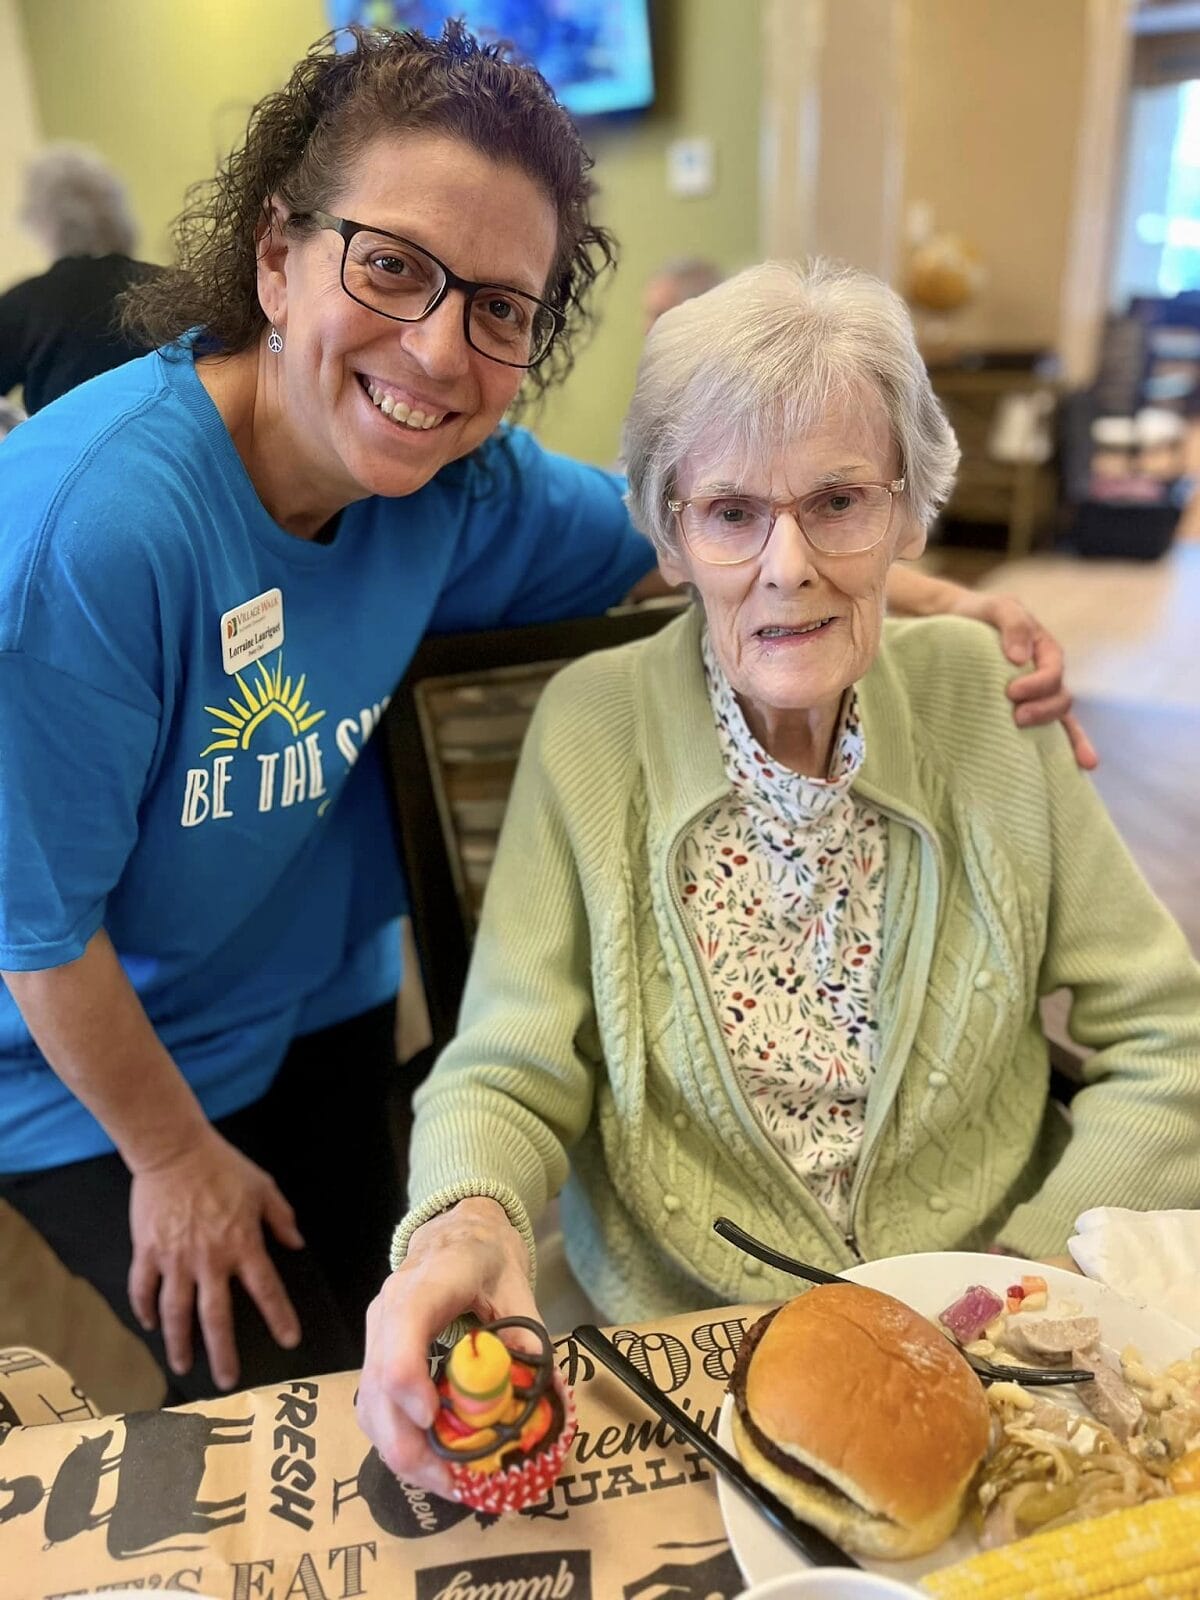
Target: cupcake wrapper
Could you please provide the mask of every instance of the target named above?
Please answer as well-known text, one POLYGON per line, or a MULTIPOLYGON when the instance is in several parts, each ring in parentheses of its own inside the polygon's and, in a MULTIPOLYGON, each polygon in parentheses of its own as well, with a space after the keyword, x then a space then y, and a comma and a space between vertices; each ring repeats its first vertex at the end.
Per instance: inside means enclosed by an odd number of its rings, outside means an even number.
POLYGON ((484 1474, 471 1471, 467 1465, 451 1465, 450 1471, 456 1499, 476 1510, 492 1514, 517 1511, 535 1503, 546 1495, 556 1479, 575 1435, 577 1425, 573 1394, 556 1369, 552 1378, 563 1408, 563 1427, 554 1442, 523 1462, 515 1463, 500 1471, 484 1474))

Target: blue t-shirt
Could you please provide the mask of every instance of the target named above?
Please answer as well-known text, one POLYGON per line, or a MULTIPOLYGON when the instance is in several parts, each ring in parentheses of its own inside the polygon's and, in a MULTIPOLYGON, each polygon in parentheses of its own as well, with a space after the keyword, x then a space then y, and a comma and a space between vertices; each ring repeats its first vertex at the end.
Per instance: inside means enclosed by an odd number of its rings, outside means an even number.
MULTIPOLYGON (((103 925, 157 1032, 212 1119, 250 1103, 266 1091, 292 1037, 372 1007, 396 992, 402 888, 377 742, 368 739, 423 633, 533 622, 600 611, 620 598, 653 563, 622 505, 620 479, 544 451, 528 433, 509 428, 408 498, 364 500, 347 508, 329 545, 291 537, 265 511, 186 350, 154 353, 80 387, 12 433, 0 449, 0 970, 39 970, 74 960, 103 925)), ((49 1068, 0 982, 0 1172, 40 1169, 113 1149, 104 1131, 49 1068)))

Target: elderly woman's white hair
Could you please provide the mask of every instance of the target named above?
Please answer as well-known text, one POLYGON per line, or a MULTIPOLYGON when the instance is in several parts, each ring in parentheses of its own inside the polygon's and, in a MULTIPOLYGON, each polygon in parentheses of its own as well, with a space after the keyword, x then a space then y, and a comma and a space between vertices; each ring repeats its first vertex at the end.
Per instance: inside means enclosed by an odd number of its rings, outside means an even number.
POLYGON ((25 172, 21 219, 42 241, 55 261, 67 256, 101 256, 115 253, 132 255, 136 244, 137 233, 124 184, 96 152, 78 144, 60 143, 47 146, 30 161, 25 172))
POLYGON ((648 336, 622 438, 632 518, 662 553, 678 553, 678 531, 666 501, 675 493, 675 477, 687 456, 710 445, 752 459, 771 460, 785 444, 812 429, 832 402, 875 391, 884 406, 898 451, 911 516, 926 528, 950 493, 959 456, 956 439, 933 393, 904 302, 882 282, 862 272, 818 259, 808 263, 770 262, 750 268, 662 315, 648 336))

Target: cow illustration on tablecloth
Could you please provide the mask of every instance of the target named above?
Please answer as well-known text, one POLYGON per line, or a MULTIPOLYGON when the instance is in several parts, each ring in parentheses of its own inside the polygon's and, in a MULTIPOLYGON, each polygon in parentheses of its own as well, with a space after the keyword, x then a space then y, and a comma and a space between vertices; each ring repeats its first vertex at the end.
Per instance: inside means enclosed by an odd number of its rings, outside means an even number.
POLYGON ((115 1450, 116 1428, 82 1438, 61 1463, 48 1492, 36 1476, 0 1481, 0 1524, 37 1509, 45 1499, 44 1534, 47 1548, 104 1526, 108 1552, 113 1558, 123 1559, 149 1552, 199 1549, 199 1545, 164 1542, 207 1535, 217 1529, 246 1520, 245 1492, 218 1501, 199 1498, 210 1448, 251 1443, 252 1419, 215 1417, 180 1411, 166 1410, 131 1413, 117 1419, 125 1433, 115 1450), (102 1510, 104 1481, 116 1474, 112 1504, 102 1510))

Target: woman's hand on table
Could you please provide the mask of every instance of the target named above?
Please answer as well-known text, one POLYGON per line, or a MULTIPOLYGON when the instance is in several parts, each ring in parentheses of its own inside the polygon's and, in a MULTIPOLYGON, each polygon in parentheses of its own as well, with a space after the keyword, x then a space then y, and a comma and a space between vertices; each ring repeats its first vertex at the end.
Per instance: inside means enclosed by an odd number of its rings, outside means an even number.
MULTIPOLYGON (((365 1359, 356 1402, 358 1421, 389 1469, 405 1481, 449 1498, 451 1491, 447 1467, 430 1448, 426 1432, 438 1412, 438 1396, 429 1372, 429 1344, 457 1317, 470 1311, 486 1322, 516 1315, 540 1320, 530 1285, 528 1253, 524 1242, 497 1201, 481 1197, 464 1200, 413 1232, 405 1261, 393 1272, 368 1310, 365 1359)), ((515 1330, 504 1338, 515 1347, 525 1343, 515 1330)))
POLYGON ((294 1348, 302 1337, 299 1320, 264 1243, 264 1223, 283 1246, 304 1248, 293 1210, 269 1175, 243 1155, 210 1127, 186 1152, 146 1170, 134 1170, 130 1201, 130 1220, 133 1249, 128 1285, 130 1304, 144 1328, 160 1325, 171 1370, 182 1375, 192 1367, 193 1313, 198 1314, 213 1379, 224 1389, 233 1388, 239 1373, 229 1279, 238 1278, 260 1311, 272 1336, 284 1348, 294 1348))

